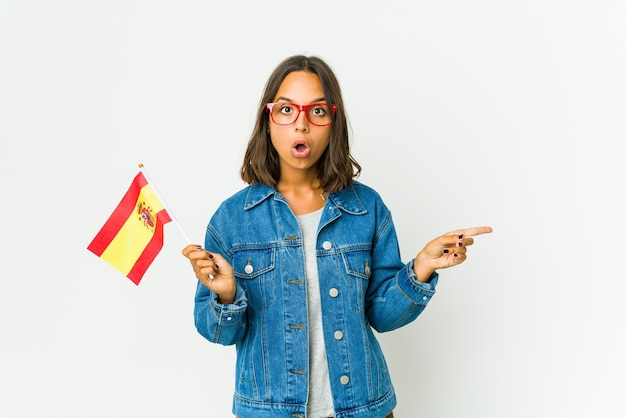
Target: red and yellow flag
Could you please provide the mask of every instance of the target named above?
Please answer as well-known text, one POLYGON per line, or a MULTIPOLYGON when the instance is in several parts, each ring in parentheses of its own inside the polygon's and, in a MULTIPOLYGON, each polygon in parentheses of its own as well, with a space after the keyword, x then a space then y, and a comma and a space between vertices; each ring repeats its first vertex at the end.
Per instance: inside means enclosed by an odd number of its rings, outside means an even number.
POLYGON ((161 250, 163 245, 163 226, 172 220, 155 191, 141 172, 139 172, 119 204, 96 236, 87 248, 96 255, 111 265, 138 285, 145 272, 161 250))

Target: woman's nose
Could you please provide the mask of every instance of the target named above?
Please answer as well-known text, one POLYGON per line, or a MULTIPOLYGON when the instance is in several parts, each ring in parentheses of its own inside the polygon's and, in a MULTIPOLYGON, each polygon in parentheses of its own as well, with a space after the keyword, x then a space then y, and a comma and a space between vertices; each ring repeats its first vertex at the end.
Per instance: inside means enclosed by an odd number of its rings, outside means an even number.
POLYGON ((294 123, 296 129, 300 131, 304 131, 308 130, 309 124, 309 122, 306 115, 306 111, 302 109, 300 109, 300 111, 294 123))

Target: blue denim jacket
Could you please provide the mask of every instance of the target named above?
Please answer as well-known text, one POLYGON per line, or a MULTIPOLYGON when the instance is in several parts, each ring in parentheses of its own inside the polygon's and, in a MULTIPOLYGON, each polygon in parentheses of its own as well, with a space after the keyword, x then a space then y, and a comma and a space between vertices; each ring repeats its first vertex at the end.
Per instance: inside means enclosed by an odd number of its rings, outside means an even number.
MULTIPOLYGON (((299 224, 283 196, 273 187, 253 184, 225 201, 211 219, 207 228, 205 249, 222 254, 233 266, 237 282, 236 301, 232 304, 219 304, 215 295, 199 282, 196 294, 194 314, 197 331, 209 341, 225 345, 236 345, 237 357, 233 413, 242 418, 282 418, 305 417, 308 388, 308 347, 306 278, 303 245, 299 224)), ((396 400, 385 359, 372 329, 381 332, 393 330, 411 322, 422 312, 434 293, 438 276, 435 272, 428 283, 417 282, 412 267, 413 260, 406 265, 401 261, 396 233, 389 210, 374 190, 358 182, 354 182, 350 187, 328 195, 318 229, 317 254, 325 342, 336 418, 384 417, 393 410, 396 400)))

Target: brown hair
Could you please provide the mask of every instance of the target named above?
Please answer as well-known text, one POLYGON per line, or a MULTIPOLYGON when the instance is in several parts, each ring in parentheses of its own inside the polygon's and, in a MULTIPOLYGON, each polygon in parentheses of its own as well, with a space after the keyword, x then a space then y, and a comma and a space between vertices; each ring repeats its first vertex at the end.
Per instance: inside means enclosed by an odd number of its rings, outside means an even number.
POLYGON ((269 115, 266 109, 266 104, 272 101, 286 76, 295 71, 303 71, 315 74, 319 77, 326 102, 337 105, 337 110, 332 120, 329 145, 317 163, 317 171, 321 186, 325 191, 330 192, 341 190, 351 184, 352 180, 360 175, 361 167, 351 155, 349 145, 348 125, 340 87, 336 77, 331 69, 321 58, 313 56, 296 55, 287 58, 277 66, 267 81, 258 109, 256 123, 245 153, 243 164, 240 171, 241 178, 248 184, 254 184, 258 183, 275 186, 280 178, 280 168, 278 155, 271 142, 269 131, 269 115))

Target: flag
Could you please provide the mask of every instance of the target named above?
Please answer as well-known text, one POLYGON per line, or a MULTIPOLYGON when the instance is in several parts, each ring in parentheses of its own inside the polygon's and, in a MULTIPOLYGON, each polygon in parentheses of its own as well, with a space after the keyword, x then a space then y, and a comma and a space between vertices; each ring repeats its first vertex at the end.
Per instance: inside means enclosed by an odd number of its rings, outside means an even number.
POLYGON ((127 192, 109 218, 87 248, 96 255, 108 263, 138 285, 146 271, 161 250, 164 243, 163 226, 172 220, 159 197, 142 172, 140 171, 134 179, 127 192))

